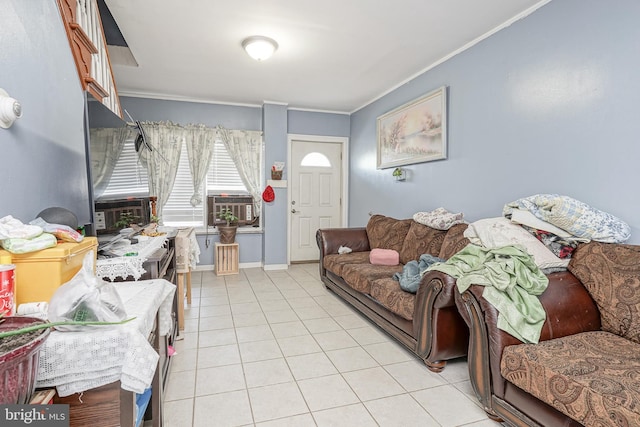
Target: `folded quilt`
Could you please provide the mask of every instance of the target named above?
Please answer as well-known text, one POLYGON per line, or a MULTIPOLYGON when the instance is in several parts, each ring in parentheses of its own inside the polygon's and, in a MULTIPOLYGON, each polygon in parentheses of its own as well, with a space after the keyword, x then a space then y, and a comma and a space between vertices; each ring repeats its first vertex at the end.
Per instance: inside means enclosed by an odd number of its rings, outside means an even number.
POLYGON ((422 277, 427 270, 428 267, 438 262, 444 261, 443 259, 427 254, 420 255, 419 261, 413 260, 404 265, 402 272, 395 273, 392 277, 395 280, 399 281, 400 286, 404 291, 416 294, 419 287, 422 277))
POLYGON ((586 239, 608 243, 622 243, 630 238, 630 228, 628 224, 611 214, 601 211, 575 199, 565 196, 554 194, 538 194, 508 203, 503 207, 503 215, 509 217, 515 208, 528 210, 538 218, 551 224, 565 231, 578 238, 586 239))
POLYGON ((457 224, 465 223, 462 213, 452 213, 441 207, 429 212, 418 212, 413 215, 413 219, 414 221, 438 230, 447 230, 457 224))
POLYGON ((536 265, 532 257, 521 246, 513 245, 490 249, 470 244, 444 262, 434 264, 426 270, 437 270, 456 278, 458 290, 462 293, 473 284, 484 286, 483 297, 499 311, 497 327, 526 343, 538 343, 546 314, 537 296, 543 293, 548 285, 548 279, 536 265))

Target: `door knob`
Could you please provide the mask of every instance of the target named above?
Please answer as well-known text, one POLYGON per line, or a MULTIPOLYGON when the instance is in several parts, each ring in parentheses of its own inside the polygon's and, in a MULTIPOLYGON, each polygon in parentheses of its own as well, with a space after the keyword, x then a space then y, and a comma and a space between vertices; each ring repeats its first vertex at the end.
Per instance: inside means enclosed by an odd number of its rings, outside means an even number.
POLYGON ((296 209, 292 209, 291 212, 292 213, 296 213, 297 212, 296 209))

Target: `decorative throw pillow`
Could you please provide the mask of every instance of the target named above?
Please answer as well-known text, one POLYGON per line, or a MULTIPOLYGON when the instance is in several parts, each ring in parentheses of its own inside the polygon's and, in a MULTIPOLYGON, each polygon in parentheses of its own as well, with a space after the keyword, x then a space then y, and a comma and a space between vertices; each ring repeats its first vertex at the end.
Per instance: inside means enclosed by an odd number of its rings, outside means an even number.
POLYGON ((374 265, 381 265, 394 266, 399 264, 399 254, 397 251, 390 249, 384 249, 376 248, 371 250, 370 255, 370 263, 374 265))
POLYGON ((413 260, 417 261, 422 254, 429 254, 435 256, 439 254, 444 238, 446 231, 435 229, 413 221, 407 234, 400 252, 400 260, 404 265, 413 260))
POLYGON ((581 282, 589 292, 599 308, 603 330, 633 341, 640 344, 640 245, 611 244, 596 242, 591 242, 587 244, 581 244, 574 253, 568 268, 581 282))
POLYGON ((452 213, 441 207, 429 212, 419 212, 413 215, 414 221, 438 230, 447 230, 453 226, 464 222, 462 213, 452 213))
POLYGON ((464 232, 467 228, 469 224, 458 224, 451 227, 447 232, 444 238, 438 257, 446 260, 464 248, 471 242, 464 236, 464 232))
POLYGON ((374 215, 370 218, 366 228, 367 235, 369 240, 370 248, 375 248, 392 249, 399 252, 401 249, 410 226, 413 221, 410 219, 401 220, 381 215, 374 215))

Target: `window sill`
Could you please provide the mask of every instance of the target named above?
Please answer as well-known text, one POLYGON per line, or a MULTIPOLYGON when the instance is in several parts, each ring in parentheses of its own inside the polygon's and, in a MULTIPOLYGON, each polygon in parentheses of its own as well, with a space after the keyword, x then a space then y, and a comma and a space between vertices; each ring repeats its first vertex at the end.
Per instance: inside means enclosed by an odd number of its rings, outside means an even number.
POLYGON ((287 188, 287 180, 267 180, 267 185, 269 185, 273 187, 274 188, 287 188))
MULTIPOLYGON (((260 227, 239 227, 237 230, 237 234, 262 234, 264 230, 260 227)), ((216 235, 220 234, 218 229, 210 226, 208 230, 202 227, 196 229, 196 235, 216 235)))

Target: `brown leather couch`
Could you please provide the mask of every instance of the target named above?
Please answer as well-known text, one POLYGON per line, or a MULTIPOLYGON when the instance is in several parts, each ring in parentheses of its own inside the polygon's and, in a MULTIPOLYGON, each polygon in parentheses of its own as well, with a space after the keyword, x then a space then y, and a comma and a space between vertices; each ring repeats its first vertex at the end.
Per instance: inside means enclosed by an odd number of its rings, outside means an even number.
POLYGON ((411 260, 417 260, 424 253, 447 259, 468 244, 468 240, 462 236, 467 224, 455 225, 447 231, 436 230, 409 219, 400 220, 380 215, 373 215, 365 228, 318 229, 316 237, 320 253, 320 276, 326 287, 342 298, 418 356, 433 372, 440 372, 445 366, 447 360, 467 355, 468 329, 457 310, 454 298, 454 279, 440 272, 429 272, 422 278, 417 294, 404 291, 392 277, 397 272, 401 272, 404 264, 411 260), (395 266, 373 265, 369 262, 370 251, 375 248, 393 249, 399 252, 401 264, 395 266), (348 247, 353 251, 348 254, 337 254, 340 246, 348 247))
POLYGON ((471 332, 468 358, 470 378, 473 388, 489 417, 514 426, 640 426, 640 301, 640 246, 591 242, 580 245, 571 260, 568 271, 548 275, 550 285, 539 298, 547 314, 539 344, 524 344, 496 327, 498 312, 482 297, 483 287, 475 285, 456 297, 456 303, 471 332))

